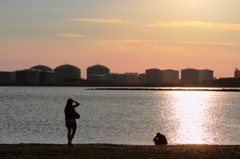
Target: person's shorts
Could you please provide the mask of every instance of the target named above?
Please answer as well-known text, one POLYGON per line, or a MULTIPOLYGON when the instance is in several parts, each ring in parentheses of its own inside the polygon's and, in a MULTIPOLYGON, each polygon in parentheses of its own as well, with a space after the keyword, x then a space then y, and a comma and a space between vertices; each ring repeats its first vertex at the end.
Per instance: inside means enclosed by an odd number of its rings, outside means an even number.
POLYGON ((67 128, 76 129, 77 127, 76 122, 72 122, 66 121, 65 125, 67 128))

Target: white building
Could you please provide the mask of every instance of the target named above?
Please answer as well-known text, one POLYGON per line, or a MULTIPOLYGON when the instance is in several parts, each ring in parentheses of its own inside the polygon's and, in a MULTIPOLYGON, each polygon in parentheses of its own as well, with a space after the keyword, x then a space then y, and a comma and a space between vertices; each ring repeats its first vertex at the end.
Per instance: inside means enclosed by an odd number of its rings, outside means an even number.
POLYGON ((133 85, 138 83, 138 73, 124 73, 126 74, 128 79, 128 83, 129 85, 133 85))
POLYGON ((179 71, 177 70, 172 69, 163 70, 165 71, 163 73, 164 77, 164 84, 176 85, 179 84, 179 71))
POLYGON ((142 73, 144 74, 139 74, 138 77, 138 84, 146 84, 146 74, 142 73))
POLYGON ((236 78, 240 78, 240 70, 237 68, 236 67, 234 74, 235 79, 236 78))
POLYGON ((106 82, 106 78, 105 74, 101 74, 100 76, 100 80, 104 83, 106 82))
POLYGON ((100 82, 101 80, 101 76, 97 74, 91 74, 87 76, 87 81, 90 82, 100 82))
POLYGON ((40 70, 36 69, 23 69, 25 70, 20 70, 16 71, 17 83, 28 84, 39 84, 40 82, 40 70))
POLYGON ((40 73, 45 75, 40 75, 46 77, 44 78, 44 82, 53 82, 55 77, 54 73, 50 71, 45 71, 47 72, 42 72, 40 73))
POLYGON ((91 74, 87 76, 87 80, 88 82, 99 83, 105 83, 105 75, 91 74))
POLYGON ((53 72, 53 69, 47 66, 43 65, 37 65, 30 68, 31 69, 36 69, 40 70, 44 72, 53 72))
POLYGON ((199 70, 199 81, 200 83, 209 82, 213 81, 214 77, 213 74, 213 70, 206 69, 203 69, 199 70))
POLYGON ((57 67, 54 69, 55 79, 56 81, 61 82, 65 79, 67 78, 80 79, 81 77, 81 70, 77 67, 72 65, 66 64, 65 65, 61 65, 57 67))
POLYGON ((147 69, 146 72, 146 84, 155 85, 159 85, 164 84, 163 70, 155 68, 151 68, 153 69, 147 69))
POLYGON ((192 68, 188 68, 186 69, 182 69, 181 72, 181 83, 184 85, 186 85, 199 84, 199 78, 200 80, 199 75, 199 70, 192 68))
POLYGON ((107 67, 102 65, 96 64, 98 65, 94 65, 87 68, 87 76, 91 74, 97 74, 101 75, 102 74, 106 74, 110 73, 110 69, 107 67))
POLYGON ((116 73, 110 73, 105 75, 105 79, 106 83, 111 84, 118 84, 119 82, 119 75, 116 73))
POLYGON ((124 74, 119 74, 118 78, 119 76, 119 83, 120 85, 127 84, 128 84, 128 75, 124 74))

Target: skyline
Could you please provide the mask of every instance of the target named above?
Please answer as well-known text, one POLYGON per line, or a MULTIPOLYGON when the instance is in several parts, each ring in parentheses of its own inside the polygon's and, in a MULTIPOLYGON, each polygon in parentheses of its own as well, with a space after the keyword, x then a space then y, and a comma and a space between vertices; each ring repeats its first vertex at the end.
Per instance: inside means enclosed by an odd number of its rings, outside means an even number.
POLYGON ((236 0, 153 0, 146 1, 142 0, 119 1, 101 0, 92 0, 88 1, 78 0, 73 0, 69 2, 63 0, 39 1, 24 0, 20 2, 16 0, 9 1, 3 0, 0 3, 0 71, 12 71, 29 68, 39 64, 48 66, 54 69, 58 66, 66 63, 79 67, 83 78, 86 78, 86 68, 97 63, 111 68, 111 72, 123 73, 127 71, 142 73, 147 69, 152 68, 181 70, 188 67, 199 69, 204 68, 214 70, 214 76, 218 78, 223 77, 233 77, 235 68, 239 68, 240 50, 240 11, 238 6, 240 6, 240 1, 236 0))

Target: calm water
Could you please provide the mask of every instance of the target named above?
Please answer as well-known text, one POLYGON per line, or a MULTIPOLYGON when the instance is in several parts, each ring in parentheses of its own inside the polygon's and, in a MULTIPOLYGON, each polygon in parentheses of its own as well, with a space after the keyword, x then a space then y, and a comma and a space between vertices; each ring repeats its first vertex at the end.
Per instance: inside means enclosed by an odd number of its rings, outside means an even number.
POLYGON ((75 87, 0 87, 0 143, 67 143, 66 137, 67 131, 64 125, 64 115, 63 110, 68 98, 72 98, 82 104, 76 109, 81 115, 81 119, 77 121, 78 129, 75 137, 72 143, 105 143, 128 144, 140 144, 153 145, 152 139, 157 131, 165 134, 170 144, 183 144, 194 143, 217 144, 240 144, 240 92, 189 91, 163 91, 111 90, 87 90, 87 88, 75 87))

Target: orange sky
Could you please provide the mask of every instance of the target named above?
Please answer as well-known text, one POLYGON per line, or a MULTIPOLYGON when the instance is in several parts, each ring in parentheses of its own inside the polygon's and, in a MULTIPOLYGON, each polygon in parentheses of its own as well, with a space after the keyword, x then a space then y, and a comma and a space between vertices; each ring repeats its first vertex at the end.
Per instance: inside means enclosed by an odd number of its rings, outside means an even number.
POLYGON ((110 71, 116 73, 133 72, 144 73, 146 69, 152 68, 167 69, 175 69, 179 70, 189 67, 200 69, 205 68, 214 70, 214 76, 218 78, 223 77, 233 77, 235 68, 240 68, 239 62, 240 56, 240 0, 150 0, 146 1, 142 0, 123 0, 119 1, 99 0, 86 1, 80 0, 74 0, 70 2, 62 0, 51 0, 50 2, 46 0, 38 1, 25 0, 21 1, 14 0, 12 1, 0 1, 0 71, 12 71, 29 68, 36 65, 40 64, 48 66, 54 69, 58 66, 66 63, 79 67, 82 72, 82 77, 86 78, 86 68, 97 63, 108 67, 110 71))

